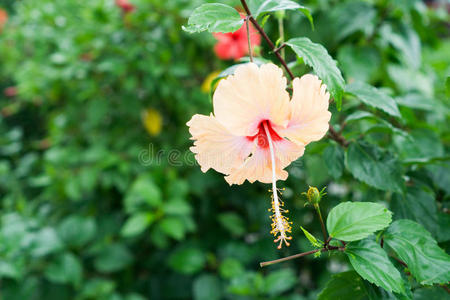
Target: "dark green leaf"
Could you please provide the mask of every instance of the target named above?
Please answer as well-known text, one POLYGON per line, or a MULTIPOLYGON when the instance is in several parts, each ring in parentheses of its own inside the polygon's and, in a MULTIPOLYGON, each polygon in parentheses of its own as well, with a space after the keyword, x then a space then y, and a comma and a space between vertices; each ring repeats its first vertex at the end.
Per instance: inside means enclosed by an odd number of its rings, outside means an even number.
POLYGON ((193 286, 193 294, 195 300, 216 300, 222 299, 222 292, 220 280, 216 276, 210 275, 202 275, 194 281, 193 286))
POLYGON ((273 296, 278 295, 290 289, 297 283, 297 279, 295 273, 290 269, 283 269, 271 272, 265 279, 265 290, 269 295, 273 296))
POLYGON ((360 1, 353 1, 349 2, 343 3, 334 8, 331 13, 332 22, 336 31, 336 39, 339 40, 343 39, 352 34, 358 31, 363 31, 367 35, 372 34, 375 25, 376 15, 376 11, 372 5, 366 2, 360 1))
POLYGON ((130 189, 127 193, 124 200, 125 207, 127 212, 131 213, 136 211, 140 211, 141 208, 148 206, 152 207, 156 207, 160 205, 162 201, 162 197, 160 189, 151 177, 146 175, 141 175, 135 180, 130 189))
POLYGON ((120 244, 112 244, 109 245, 99 253, 98 252, 97 257, 94 262, 94 266, 98 271, 106 273, 114 272, 122 269, 132 262, 133 258, 130 252, 124 245, 120 244))
POLYGON ((255 19, 259 17, 263 13, 272 12, 282 10, 300 10, 308 19, 313 29, 313 20, 310 11, 307 7, 301 5, 293 1, 287 0, 249 0, 248 3, 250 11, 255 19))
POLYGON ((121 235, 125 237, 130 237, 135 236, 140 234, 154 222, 155 216, 154 214, 147 212, 140 212, 142 213, 137 213, 131 216, 126 222, 123 226, 121 230, 121 235))
POLYGON ((396 103, 395 100, 383 92, 365 83, 357 81, 350 84, 346 86, 346 92, 352 94, 366 104, 373 107, 378 108, 393 116, 397 117, 401 116, 396 103))
POLYGON ((182 29, 190 33, 201 32, 207 30, 210 32, 233 32, 239 29, 242 25, 244 21, 236 10, 228 5, 217 3, 210 4, 204 4, 194 10, 188 21, 188 26, 182 29))
POLYGON ((205 254, 199 249, 191 247, 181 248, 172 253, 169 259, 169 264, 174 270, 184 274, 193 274, 199 271, 204 267, 206 260, 205 254))
POLYGON ((186 227, 184 223, 180 218, 176 217, 168 217, 164 219, 159 224, 163 232, 167 234, 169 236, 177 240, 180 240, 184 238, 186 231, 186 227))
POLYGON ((328 169, 328 173, 335 179, 337 179, 341 177, 343 172, 344 166, 344 153, 343 148, 338 145, 334 144, 329 146, 324 150, 323 157, 324 161, 328 169))
POLYGON ((333 299, 340 300, 366 300, 370 299, 363 280, 354 270, 345 272, 333 275, 325 287, 318 296, 317 300, 329 300, 333 299))
POLYGON ((425 228, 436 236, 439 230, 437 208, 435 197, 432 192, 420 187, 409 187, 405 195, 401 194, 395 194, 392 199, 390 207, 394 213, 394 220, 403 219, 409 219, 417 222, 423 225, 425 228))
POLYGON ((349 259, 351 264, 361 277, 376 285, 381 287, 390 292, 392 291, 400 294, 404 294, 406 293, 403 280, 399 272, 390 261, 385 251, 380 246, 380 245, 373 240, 369 238, 368 239, 362 240, 348 244, 345 251, 349 259))
POLYGON ((372 186, 382 190, 394 191, 401 192, 403 188, 403 181, 399 164, 395 158, 390 154, 372 145, 365 143, 351 142, 348 148, 345 157, 345 164, 347 169, 352 173, 354 177, 372 186))
POLYGON ((223 213, 218 216, 218 219, 220 223, 220 224, 234 235, 239 236, 243 235, 245 232, 245 226, 243 221, 240 217, 240 216, 234 213, 223 213))
POLYGON ((60 237, 63 241, 69 245, 77 247, 81 247, 83 246, 94 238, 97 231, 97 227, 94 219, 90 217, 86 217, 77 215, 73 215, 65 219, 61 224, 58 229, 58 233, 60 237))
POLYGON ((71 283, 77 287, 81 282, 82 276, 82 266, 80 262, 77 257, 70 253, 65 253, 53 260, 51 263, 46 269, 45 272, 46 278, 51 281, 57 283, 71 283))
POLYGON ((340 110, 345 83, 340 71, 337 67, 335 62, 322 45, 314 43, 307 38, 303 37, 301 38, 297 38, 291 39, 285 43, 291 47, 296 54, 303 59, 306 64, 312 67, 317 75, 327 85, 327 89, 335 100, 337 108, 340 110))
POLYGON ((450 256, 445 253, 438 245, 429 232, 424 229, 420 224, 409 220, 398 220, 393 223, 384 234, 384 240, 385 244, 394 250, 400 259, 406 263, 411 273, 420 284, 427 285, 438 283, 447 284, 450 280, 450 256))
POLYGON ((367 202, 346 202, 338 205, 331 210, 327 218, 327 229, 331 237, 341 240, 348 241, 356 241, 364 238, 379 230, 383 229, 389 225, 392 219, 392 213, 380 204, 367 202))

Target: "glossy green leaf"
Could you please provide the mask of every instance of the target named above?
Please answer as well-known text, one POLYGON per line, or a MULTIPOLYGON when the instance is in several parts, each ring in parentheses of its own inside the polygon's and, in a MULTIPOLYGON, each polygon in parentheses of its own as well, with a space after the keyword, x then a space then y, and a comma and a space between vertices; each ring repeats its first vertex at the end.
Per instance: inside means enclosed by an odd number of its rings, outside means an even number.
POLYGON ((194 10, 194 11, 189 18, 187 27, 183 26, 183 30, 184 30, 190 33, 201 32, 207 30, 210 32, 233 32, 239 29, 242 25, 244 21, 236 10, 232 7, 224 4, 216 3, 209 4, 204 4, 194 10))
POLYGON ((163 232, 167 234, 169 236, 177 240, 180 240, 184 238, 186 231, 186 227, 184 223, 181 218, 175 217, 167 217, 161 221, 159 225, 163 232))
POLYGON ((313 19, 310 10, 306 7, 295 2, 290 0, 248 0, 248 4, 250 11, 255 19, 259 17, 262 13, 272 12, 282 10, 300 10, 308 19, 313 29, 313 19))
POLYGON ((344 153, 343 148, 336 144, 332 144, 325 149, 323 153, 323 158, 328 170, 328 173, 335 179, 337 179, 341 177, 343 172, 344 166, 344 153))
POLYGON ((401 116, 395 100, 388 95, 372 86, 362 82, 356 81, 346 86, 345 92, 353 95, 359 99, 364 103, 370 106, 380 109, 393 116, 397 117, 401 116))
POLYGON ((298 57, 301 57, 307 65, 311 66, 320 79, 327 85, 327 89, 335 100, 337 108, 340 110, 342 102, 342 97, 344 90, 345 83, 340 71, 337 67, 335 62, 322 45, 314 43, 308 38, 303 37, 301 38, 294 38, 287 41, 286 44, 291 47, 298 57))
POLYGON ((345 202, 338 205, 331 210, 327 218, 327 229, 331 237, 345 241, 356 241, 364 238, 379 230, 386 228, 390 223, 392 219, 392 214, 390 211, 380 204, 368 202, 345 202))
POLYGON ((429 232, 424 229, 420 224, 409 220, 398 220, 393 223, 384 234, 384 240, 385 244, 394 250, 400 259, 406 263, 411 273, 420 284, 427 285, 438 283, 448 283, 450 280, 450 256, 442 249, 438 245, 429 232))
POLYGON ((365 300, 370 299, 363 280, 356 271, 348 271, 342 273, 334 274, 325 287, 320 293, 317 297, 317 300, 330 300, 334 299, 338 300, 365 300))
POLYGON ((365 279, 374 284, 381 287, 390 292, 392 291, 401 294, 405 294, 406 292, 403 280, 398 270, 397 270, 389 259, 386 253, 380 246, 380 245, 373 240, 369 238, 348 244, 345 251, 349 259, 351 264, 358 274, 365 279))
POLYGON ((345 163, 346 167, 352 174, 355 178, 379 189, 384 190, 401 192, 403 188, 403 178, 402 178, 400 166, 395 158, 390 153, 386 152, 375 146, 365 143, 351 142, 348 148, 345 157, 345 163))

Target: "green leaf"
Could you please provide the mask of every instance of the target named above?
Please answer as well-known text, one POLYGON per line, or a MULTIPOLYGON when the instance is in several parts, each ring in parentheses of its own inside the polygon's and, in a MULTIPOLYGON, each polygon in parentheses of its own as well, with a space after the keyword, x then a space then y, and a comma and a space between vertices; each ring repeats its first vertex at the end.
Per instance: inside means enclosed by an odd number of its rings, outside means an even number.
POLYGON ((158 207, 162 202, 162 197, 160 189, 151 177, 147 175, 141 175, 134 181, 131 187, 127 193, 124 200, 124 204, 127 212, 132 213, 136 211, 140 211, 141 208, 150 206, 151 207, 158 207))
POLYGON ((401 159, 404 163, 418 163, 422 162, 426 163, 432 159, 444 156, 444 148, 439 136, 437 133, 431 130, 423 129, 419 129, 411 132, 408 136, 396 135, 394 137, 394 145, 398 152, 401 159))
POLYGON ((438 245, 429 232, 424 229, 420 224, 409 220, 398 220, 393 223, 384 234, 384 243, 395 251, 399 258, 403 260, 407 265, 411 273, 421 285, 431 285, 437 283, 447 284, 450 280, 450 256, 445 253, 438 245))
POLYGON ((121 244, 111 244, 104 249, 100 252, 98 254, 94 262, 94 266, 98 271, 106 273, 114 272, 122 269, 132 262, 133 257, 129 250, 125 246, 121 244))
POLYGON ((338 5, 330 12, 331 21, 336 34, 335 38, 339 41, 358 31, 363 31, 366 36, 372 34, 375 24, 376 16, 377 12, 371 4, 361 1, 352 1, 350 2, 346 2, 338 5))
POLYGON ((221 283, 219 279, 215 276, 211 275, 202 275, 194 281, 193 286, 193 294, 195 300, 217 300, 222 299, 222 292, 221 283))
POLYGON ((29 241, 29 246, 31 250, 31 255, 37 257, 43 256, 60 251, 64 246, 53 228, 45 227, 40 230, 31 236, 29 241))
POLYGON ((81 247, 83 246, 94 238, 97 231, 97 227, 95 221, 92 217, 86 217, 78 215, 74 215, 65 219, 60 225, 58 229, 58 235, 66 244, 77 247, 81 247))
POLYGON ((353 267, 360 276, 372 283, 383 288, 389 292, 393 291, 400 294, 404 294, 406 293, 403 280, 399 272, 390 261, 385 251, 380 246, 378 243, 371 239, 366 239, 348 244, 345 251, 353 267))
POLYGON ((201 270, 204 266, 206 262, 206 258, 204 252, 197 248, 191 247, 187 247, 185 248, 181 248, 172 253, 169 258, 169 265, 176 271, 185 274, 193 274, 201 270))
POLYGON ((46 268, 45 273, 46 278, 51 281, 57 283, 71 283, 77 287, 81 283, 82 275, 82 265, 77 257, 70 253, 65 253, 58 257, 46 268))
POLYGON ((400 167, 396 159, 389 153, 385 152, 373 145, 366 143, 351 142, 348 148, 345 157, 345 163, 346 167, 356 179, 360 180, 376 188, 383 190, 401 192, 403 188, 403 179, 401 173, 400 167))
POLYGON ((341 300, 350 300, 369 299, 367 291, 363 279, 359 276, 357 272, 353 271, 348 271, 342 273, 334 274, 325 287, 318 296, 316 300, 328 300, 332 299, 341 300))
POLYGON ((256 19, 263 13, 278 11, 283 10, 300 10, 308 19, 310 23, 312 28, 314 28, 313 19, 311 14, 310 9, 297 3, 293 1, 287 0, 248 0, 248 4, 250 11, 255 19, 256 19))
POLYGON ((394 213, 394 220, 403 219, 409 219, 417 222, 424 226, 429 231, 436 236, 439 231, 437 208, 435 196, 431 191, 428 191, 421 187, 408 187, 406 194, 394 194, 390 203, 390 207, 394 213))
POLYGON ((336 144, 332 144, 325 149, 323 153, 323 159, 327 167, 328 171, 329 174, 335 179, 337 179, 341 177, 343 172, 344 166, 344 153, 343 148, 336 144))
POLYGON ((414 300, 432 300, 436 299, 436 300, 449 298, 448 297, 448 292, 446 292, 446 290, 439 286, 436 286, 432 287, 427 287, 421 288, 414 290, 414 300))
POLYGON ((367 132, 365 133, 372 132, 378 129, 379 130, 384 129, 388 131, 390 133, 395 133, 402 136, 406 136, 408 134, 407 133, 393 126, 392 124, 385 120, 374 115, 374 114, 364 111, 357 111, 347 116, 346 120, 345 118, 345 123, 349 123, 362 120, 369 120, 377 123, 374 124, 374 125, 364 130, 367 132))
POLYGON ((339 111, 342 103, 342 98, 345 83, 340 71, 337 67, 335 62, 322 45, 314 43, 307 38, 303 37, 301 38, 297 38, 291 39, 285 43, 291 47, 296 54, 303 59, 306 64, 312 67, 317 75, 327 85, 327 89, 334 98, 336 102, 336 105, 339 111))
POLYGON ((226 279, 230 279, 239 275, 243 273, 244 269, 242 265, 239 261, 239 260, 232 258, 227 258, 220 264, 219 271, 220 275, 224 278, 226 279))
POLYGON ((359 46, 346 44, 346 45, 339 47, 337 57, 340 67, 347 81, 351 82, 355 80, 359 80, 365 82, 370 82, 376 79, 379 72, 378 66, 380 65, 381 59, 379 52, 374 47, 366 46, 359 46))
POLYGON ((159 224, 163 232, 167 234, 169 236, 177 240, 180 240, 184 238, 186 231, 185 225, 183 221, 180 218, 176 217, 168 217, 164 219, 159 224))
POLYGON ((121 235, 125 237, 130 237, 135 236, 140 234, 154 222, 155 216, 154 214, 147 212, 141 212, 143 213, 138 213, 130 217, 123 226, 121 230, 121 235))
POLYGON ((379 90, 372 86, 362 82, 356 81, 346 86, 345 92, 351 94, 360 99, 364 103, 372 107, 380 109, 393 116, 397 117, 401 116, 395 100, 383 92, 379 90))
POLYGON ((282 269, 275 271, 271 272, 265 279, 265 290, 269 295, 273 296, 278 295, 292 288, 297 282, 297 277, 292 269, 282 269))
POLYGON ((225 228, 231 233, 236 236, 242 236, 245 232, 245 225, 242 219, 238 214, 229 212, 231 213, 223 213, 218 216, 218 219, 221 225, 225 228))
POLYGON ((323 243, 319 242, 314 236, 301 226, 301 228, 303 232, 306 237, 314 247, 321 248, 323 245, 323 243))
POLYGON ((239 29, 242 25, 244 21, 236 10, 228 5, 217 3, 210 4, 204 4, 194 10, 192 14, 189 18, 187 27, 183 26, 182 29, 190 33, 201 32, 207 30, 210 32, 221 32, 225 33, 229 32, 233 32, 239 29))
POLYGON ((345 241, 356 241, 364 238, 379 230, 383 229, 389 225, 392 219, 392 214, 390 211, 380 204, 368 202, 345 202, 338 205, 331 210, 327 218, 327 229, 331 237, 345 241))

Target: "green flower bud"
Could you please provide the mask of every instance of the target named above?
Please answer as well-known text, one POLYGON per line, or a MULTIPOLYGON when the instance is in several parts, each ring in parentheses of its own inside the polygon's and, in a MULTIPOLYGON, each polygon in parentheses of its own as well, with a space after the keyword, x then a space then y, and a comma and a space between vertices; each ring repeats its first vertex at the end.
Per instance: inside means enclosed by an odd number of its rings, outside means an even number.
POLYGON ((314 205, 318 205, 321 200, 322 196, 323 196, 327 193, 324 193, 325 188, 320 191, 315 187, 311 187, 311 185, 306 193, 301 193, 304 194, 307 198, 308 202, 314 205))

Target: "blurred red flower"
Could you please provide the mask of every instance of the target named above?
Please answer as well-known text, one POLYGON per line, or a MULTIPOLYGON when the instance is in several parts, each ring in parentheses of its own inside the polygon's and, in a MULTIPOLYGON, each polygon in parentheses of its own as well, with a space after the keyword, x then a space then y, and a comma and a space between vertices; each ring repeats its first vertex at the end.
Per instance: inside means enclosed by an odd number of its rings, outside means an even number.
POLYGON ((134 11, 135 8, 136 7, 127 0, 116 0, 116 5, 122 9, 123 13, 129 13, 133 11, 134 11))
MULTIPOLYGON (((249 54, 247 35, 246 24, 244 23, 241 28, 236 31, 232 33, 215 33, 214 36, 217 40, 214 50, 217 56, 221 59, 232 59, 237 60, 246 55, 249 54)), ((261 42, 261 38, 256 29, 250 24, 249 28, 250 34, 250 39, 252 47, 254 53, 254 46, 259 46, 261 42)))
POLYGON ((17 88, 14 86, 9 87, 5 88, 4 93, 5 96, 9 97, 13 97, 17 95, 17 88))
POLYGON ((7 21, 8 20, 8 16, 7 12, 3 9, 0 9, 0 31, 1 31, 4 25, 7 21))

